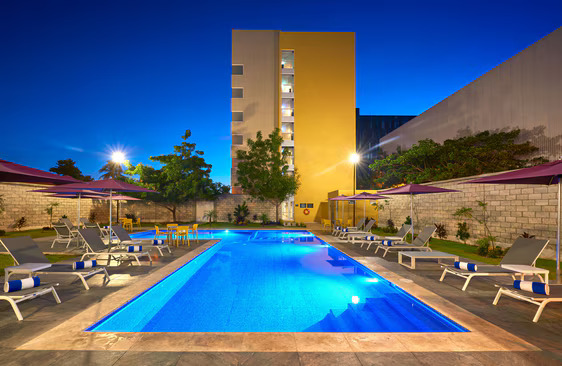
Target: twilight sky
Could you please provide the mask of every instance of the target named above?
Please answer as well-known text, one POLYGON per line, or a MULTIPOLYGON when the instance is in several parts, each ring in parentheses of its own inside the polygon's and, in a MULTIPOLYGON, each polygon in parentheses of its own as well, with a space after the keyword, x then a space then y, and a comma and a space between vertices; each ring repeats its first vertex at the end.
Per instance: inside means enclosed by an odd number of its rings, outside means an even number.
POLYGON ((96 177, 111 149, 124 149, 132 163, 149 163, 148 157, 171 152, 186 129, 192 130, 192 139, 213 166, 213 178, 227 184, 230 178, 230 85, 231 29, 278 29, 288 31, 356 31, 356 51, 357 105, 363 114, 419 114, 562 25, 562 2, 555 0, 403 1, 331 1, 200 1, 136 0, 1 0, 0 5, 0 158, 48 171, 60 159, 73 158, 83 172, 96 177))

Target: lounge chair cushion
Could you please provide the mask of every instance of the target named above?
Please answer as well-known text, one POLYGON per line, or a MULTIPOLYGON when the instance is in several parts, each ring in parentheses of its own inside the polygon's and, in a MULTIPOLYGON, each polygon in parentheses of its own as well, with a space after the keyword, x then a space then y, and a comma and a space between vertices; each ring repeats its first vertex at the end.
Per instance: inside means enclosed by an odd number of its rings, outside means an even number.
POLYGON ((153 241, 153 245, 162 245, 164 244, 164 240, 160 239, 156 239, 154 240, 153 241))
POLYGON ((515 280, 513 286, 516 289, 522 290, 539 294, 546 295, 548 296, 550 293, 549 285, 545 283, 538 282, 526 281, 515 280))
POLYGON ((13 292, 40 286, 40 278, 36 276, 34 277, 27 278, 20 280, 13 280, 5 282, 4 287, 4 292, 13 292))
POLYGON ((342 232, 347 232, 350 230, 347 228, 343 229, 342 228, 342 232))
POLYGON ((142 252, 142 246, 136 245, 132 245, 134 246, 128 246, 127 252, 128 251, 129 253, 138 252, 142 252))
POLYGON ((457 262, 454 262, 454 267, 458 269, 467 270, 472 272, 476 272, 477 270, 477 265, 472 263, 455 261, 457 262))
POLYGON ((382 245, 387 246, 391 246, 393 245, 393 241, 391 240, 382 240, 381 243, 382 245))
POLYGON ((75 262, 72 264, 72 266, 74 270, 78 269, 82 269, 96 267, 97 265, 97 261, 95 260, 91 260, 87 261, 83 261, 75 262))
POLYGON ((369 241, 373 241, 377 240, 377 237, 375 236, 367 236, 366 235, 365 240, 369 241))

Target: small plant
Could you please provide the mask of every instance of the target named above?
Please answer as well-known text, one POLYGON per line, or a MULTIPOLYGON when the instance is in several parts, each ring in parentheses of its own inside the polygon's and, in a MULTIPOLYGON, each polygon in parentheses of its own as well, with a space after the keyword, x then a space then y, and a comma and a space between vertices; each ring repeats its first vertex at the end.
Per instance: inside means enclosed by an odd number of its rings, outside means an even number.
POLYGON ((492 243, 495 242, 496 238, 487 236, 489 237, 484 237, 477 240, 476 242, 478 246, 477 253, 478 254, 483 256, 487 256, 492 258, 496 258, 500 257, 504 254, 503 249, 498 246, 492 246, 492 243))
POLYGON ((437 236, 441 239, 447 238, 447 231, 444 224, 438 223, 434 223, 434 224, 436 228, 436 232, 437 236))
POLYGON ((97 216, 95 211, 91 211, 89 215, 89 221, 92 222, 96 222, 96 216, 97 216))
POLYGON ((0 236, 4 236, 6 233, 6 231, 4 230, 0 230, 0 236))
POLYGON ((5 202, 3 196, 4 195, 0 195, 0 214, 4 212, 5 210, 5 202))
POLYGON ((264 213, 260 215, 260 219, 262 223, 263 226, 267 225, 269 222, 269 218, 267 214, 265 213, 264 213))
POLYGON ((255 222, 259 221, 258 220, 258 214, 255 214, 252 216, 252 220, 255 222))
POLYGON ((522 232, 524 233, 519 236, 522 238, 535 238, 535 235, 530 235, 530 234, 526 232, 522 232))
POLYGON ((65 214, 64 214, 60 217, 63 219, 65 219, 69 217, 65 214))
POLYGON ((208 220, 210 228, 211 226, 212 228, 212 223, 217 221, 218 215, 217 211, 214 209, 207 211, 204 214, 203 218, 209 219, 208 220))
POLYGON ((236 206, 233 214, 234 214, 235 223, 238 225, 242 225, 246 222, 246 218, 250 215, 250 212, 248 207, 245 201, 240 205, 240 204, 236 206))
POLYGON ((470 236, 469 230, 467 222, 460 222, 456 224, 458 228, 456 235, 457 238, 462 241, 466 244, 467 240, 471 237, 470 236))
POLYGON ((134 222, 138 221, 137 220, 137 219, 136 215, 131 213, 127 213, 126 215, 125 213, 125 217, 128 219, 130 219, 134 222))
POLYGON ((387 228, 388 232, 393 232, 396 228, 393 220, 392 219, 388 219, 387 222, 387 228))
POLYGON ((52 227, 53 218, 53 214, 54 208, 55 207, 59 206, 59 203, 53 202, 51 202, 47 207, 45 210, 45 211, 50 217, 49 223, 49 227, 52 227))
POLYGON ((49 231, 54 229, 51 227, 45 226, 47 227, 43 227, 42 230, 45 231, 49 231))
POLYGON ((411 217, 409 216, 407 216, 406 221, 405 219, 404 224, 409 225, 411 225, 412 221, 411 223, 411 217))
POLYGON ((14 225, 13 225, 15 229, 19 231, 25 226, 27 221, 25 217, 22 217, 15 221, 14 225))
POLYGON ((232 223, 233 219, 232 215, 233 214, 229 213, 227 215, 227 221, 230 223, 232 223))

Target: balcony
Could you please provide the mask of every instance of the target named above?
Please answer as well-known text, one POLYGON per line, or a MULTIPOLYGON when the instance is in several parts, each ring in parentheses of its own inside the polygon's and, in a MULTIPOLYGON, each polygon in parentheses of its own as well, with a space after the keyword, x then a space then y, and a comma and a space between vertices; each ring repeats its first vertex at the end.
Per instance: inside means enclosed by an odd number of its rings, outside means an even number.
POLYGON ((281 69, 282 73, 282 75, 294 75, 294 70, 293 68, 289 68, 285 67, 281 69))
POLYGON ((294 92, 282 92, 281 96, 282 96, 283 99, 294 99, 294 92))
POLYGON ((284 141, 285 140, 294 140, 294 133, 292 132, 285 132, 281 133, 281 135, 284 141))
POLYGON ((282 122, 285 123, 294 123, 294 116, 288 116, 282 115, 282 122))
POLYGON ((294 147, 294 140, 283 140, 282 145, 280 146, 285 147, 294 147))
POLYGON ((281 109, 282 115, 282 117, 294 117, 294 109, 292 108, 283 108, 281 109))

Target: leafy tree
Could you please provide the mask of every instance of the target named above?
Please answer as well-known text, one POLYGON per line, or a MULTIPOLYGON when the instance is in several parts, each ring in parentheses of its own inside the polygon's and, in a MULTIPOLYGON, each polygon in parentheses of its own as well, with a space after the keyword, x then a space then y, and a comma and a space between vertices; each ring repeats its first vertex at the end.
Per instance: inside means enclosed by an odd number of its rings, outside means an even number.
POLYGON ((99 173, 102 173, 100 177, 103 179, 107 179, 112 178, 118 180, 125 180, 124 171, 122 166, 118 163, 109 160, 100 168, 99 173))
POLYGON ((532 165, 544 163, 545 159, 541 157, 531 159, 530 157, 539 150, 529 142, 519 143, 515 142, 520 133, 519 128, 511 131, 493 133, 486 131, 470 136, 447 140, 443 144, 439 144, 430 139, 422 140, 407 150, 398 149, 396 153, 387 156, 381 160, 377 160, 369 166, 375 173, 375 184, 380 187, 389 187, 402 183, 421 183, 439 180, 443 180, 521 168, 532 165))
POLYGON ((58 160, 56 166, 49 169, 49 171, 60 175, 66 175, 74 178, 80 180, 88 182, 93 180, 92 176, 87 175, 85 176, 77 166, 75 161, 71 159, 65 159, 63 160, 58 160))
POLYGON ((196 149, 196 144, 187 141, 191 135, 190 129, 182 137, 183 141, 180 145, 174 146, 174 152, 170 154, 150 157, 150 160, 161 164, 161 168, 157 169, 147 165, 139 164, 135 167, 127 164, 128 169, 126 173, 130 175, 139 175, 140 181, 136 184, 159 191, 159 194, 147 193, 137 194, 141 197, 149 199, 167 209, 172 213, 173 221, 176 221, 177 206, 189 200, 215 200, 219 195, 229 192, 229 187, 217 182, 213 182, 210 176, 212 165, 206 163, 203 157, 204 152, 196 149))
POLYGON ((205 218, 209 220, 209 226, 212 227, 212 223, 217 221, 218 217, 218 214, 216 210, 215 209, 211 209, 211 210, 205 212, 203 216, 203 218, 205 218))
POLYGON ((49 227, 52 227, 52 219, 54 210, 54 206, 55 207, 59 206, 59 203, 54 202, 50 202, 52 203, 49 203, 45 210, 46 213, 50 216, 49 227))
POLYGON ((282 151, 281 146, 283 140, 280 134, 279 129, 275 129, 265 140, 260 130, 256 133, 256 140, 248 139, 248 150, 237 150, 237 158, 239 161, 237 174, 239 183, 244 192, 258 200, 271 202, 276 208, 276 222, 279 222, 279 206, 290 196, 295 194, 299 186, 299 177, 297 173, 291 174, 288 170, 287 159, 291 153, 287 150, 282 151))

